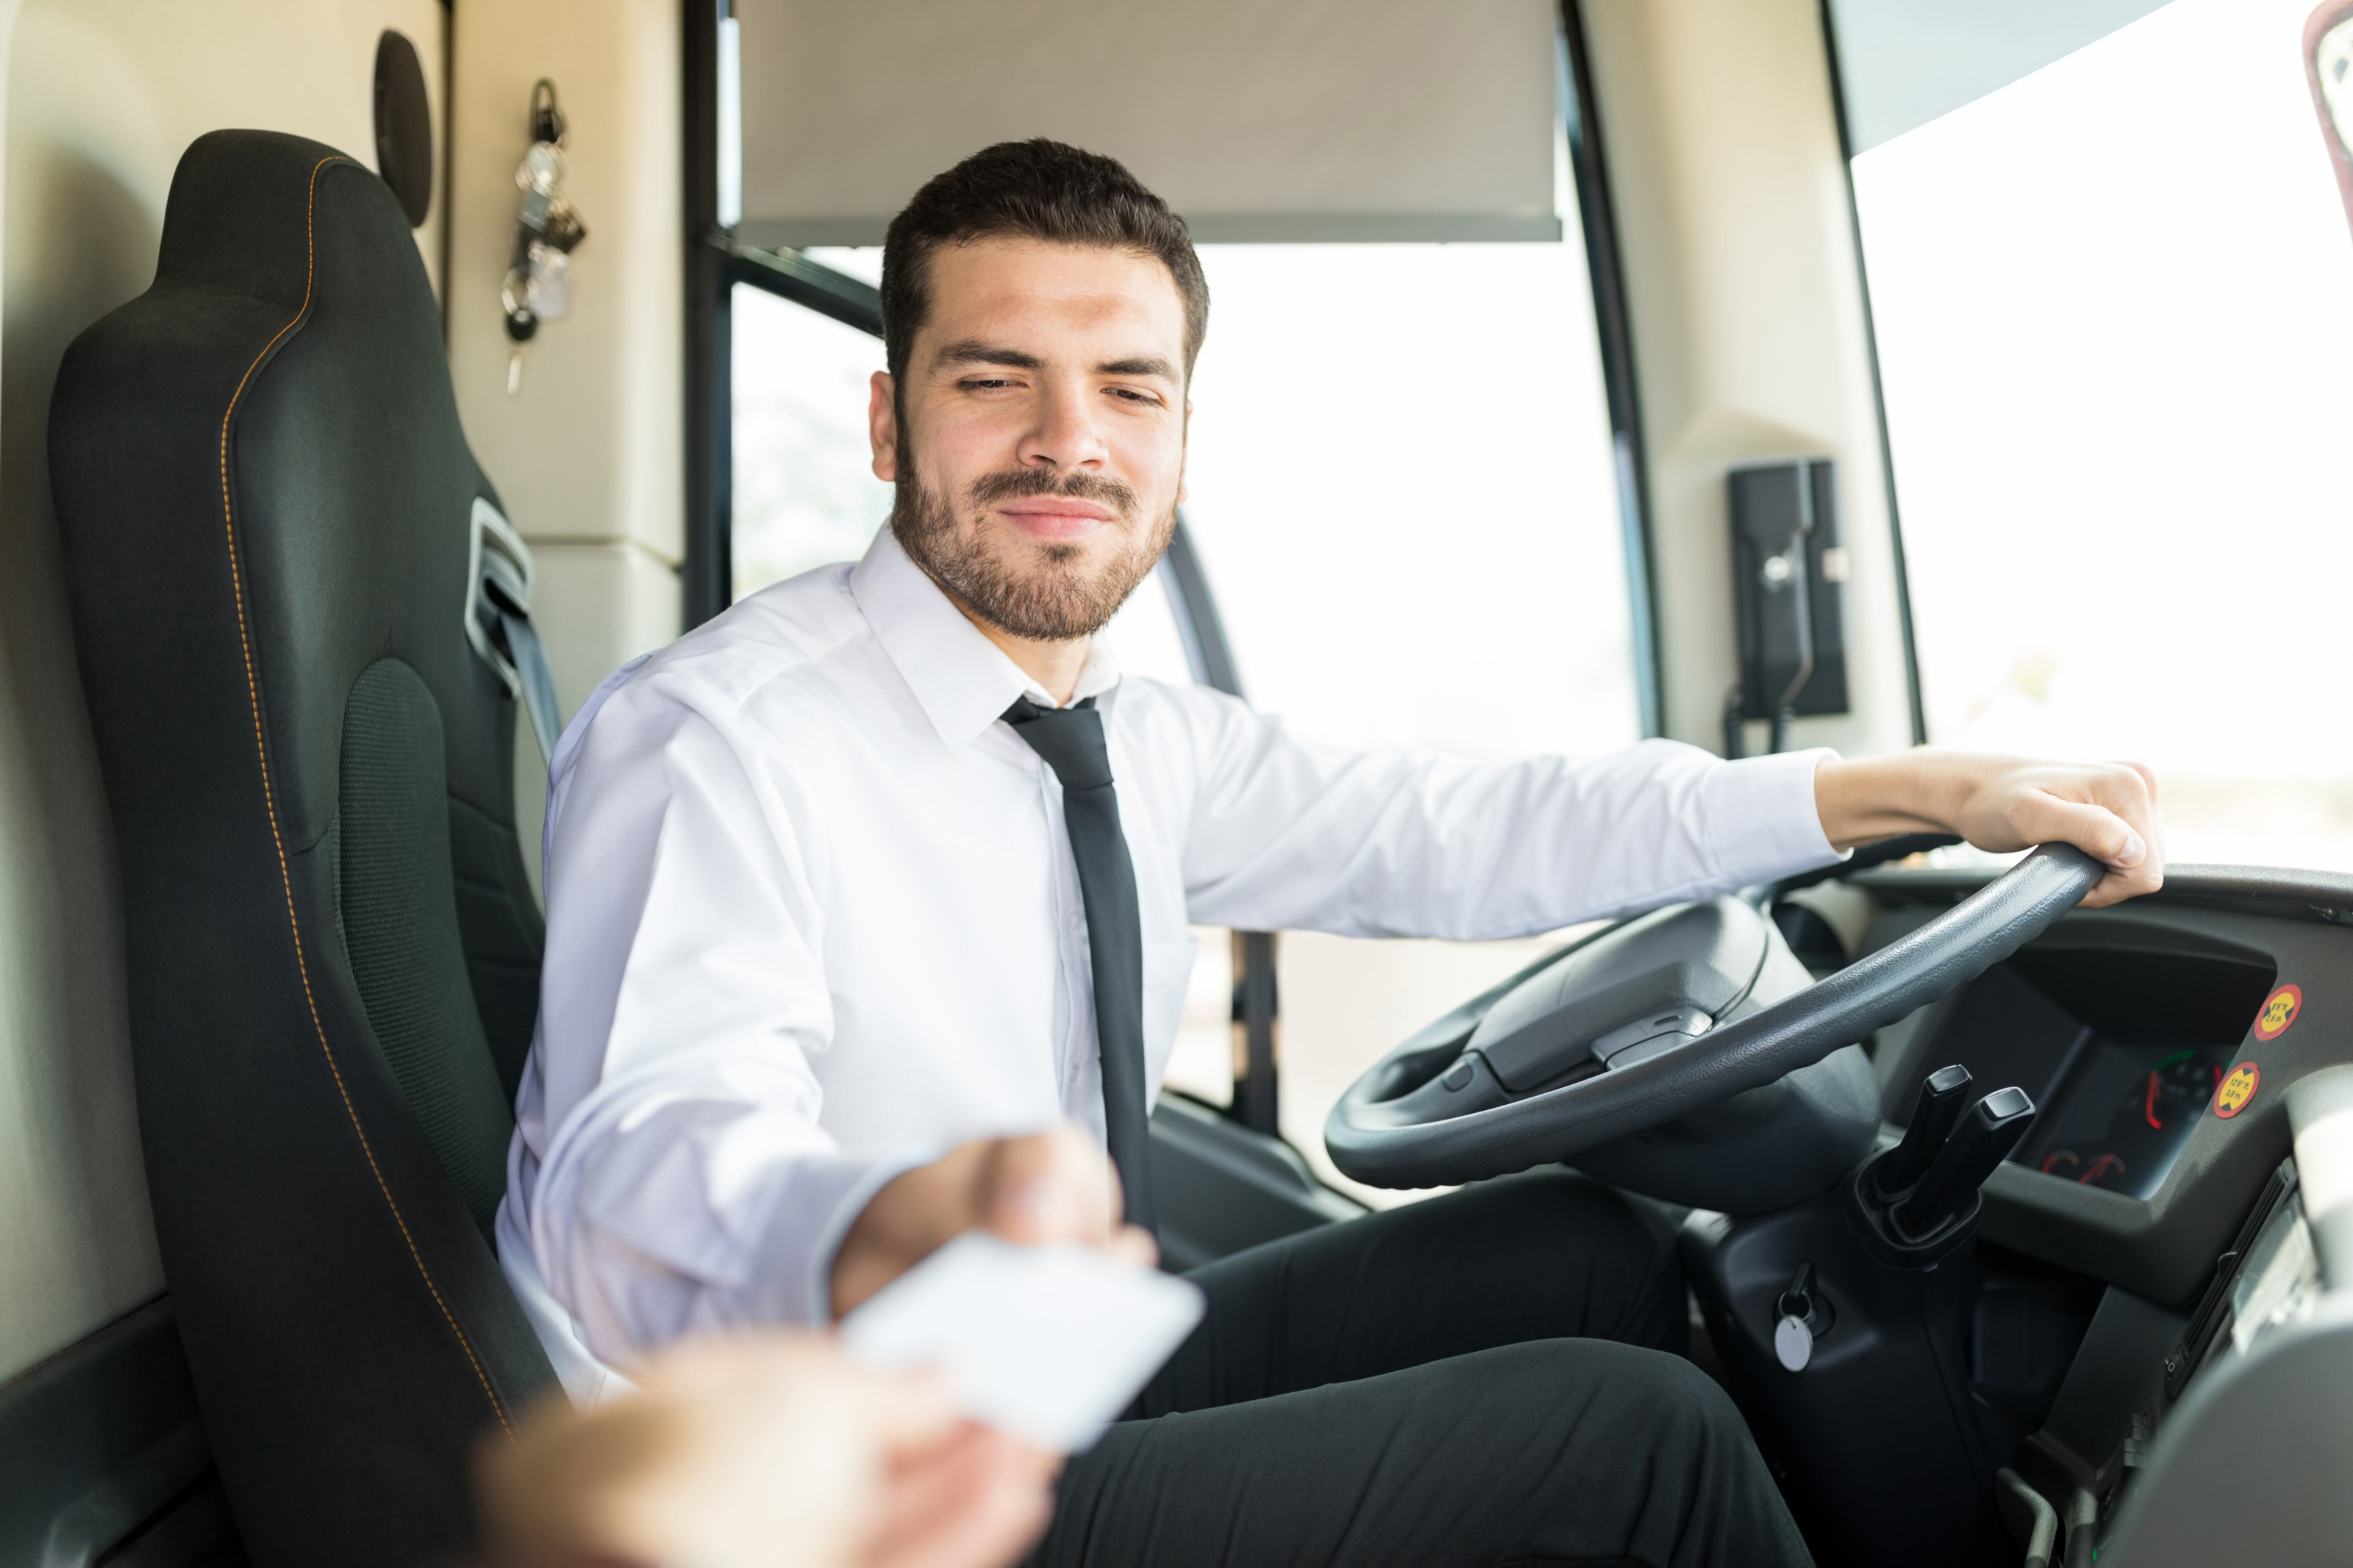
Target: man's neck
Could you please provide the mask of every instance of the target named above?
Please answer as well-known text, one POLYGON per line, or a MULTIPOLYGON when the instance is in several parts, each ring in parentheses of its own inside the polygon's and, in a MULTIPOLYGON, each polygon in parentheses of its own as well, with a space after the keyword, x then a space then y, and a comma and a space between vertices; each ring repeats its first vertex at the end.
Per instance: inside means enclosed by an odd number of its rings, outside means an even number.
POLYGON ((1086 665, 1092 646, 1091 637, 1059 642, 1025 638, 1008 633, 979 615, 958 594, 943 586, 943 591, 954 605, 991 642, 1050 696, 1058 707, 1069 704, 1086 665))

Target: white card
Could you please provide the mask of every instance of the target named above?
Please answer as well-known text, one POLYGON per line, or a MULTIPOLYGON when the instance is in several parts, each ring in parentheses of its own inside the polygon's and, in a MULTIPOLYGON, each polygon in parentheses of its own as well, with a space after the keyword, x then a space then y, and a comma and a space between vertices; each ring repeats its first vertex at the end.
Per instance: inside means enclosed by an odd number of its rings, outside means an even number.
POLYGON ((881 1370, 936 1367, 946 1374, 970 1416, 1057 1452, 1092 1446, 1198 1321, 1205 1308, 1199 1288, 1155 1270, 1118 1262, 1085 1247, 1019 1247, 981 1233, 966 1233, 945 1246, 847 1315, 839 1329, 851 1358, 881 1370))

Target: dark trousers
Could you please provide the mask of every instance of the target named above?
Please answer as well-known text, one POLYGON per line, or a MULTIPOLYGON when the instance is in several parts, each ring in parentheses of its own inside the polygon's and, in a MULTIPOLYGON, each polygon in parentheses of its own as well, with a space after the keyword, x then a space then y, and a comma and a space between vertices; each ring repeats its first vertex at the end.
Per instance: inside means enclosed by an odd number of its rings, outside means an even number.
POLYGON ((1208 1316, 1117 1426, 1064 1471, 1055 1521, 1031 1561, 1039 1568, 1192 1568, 1337 1564, 1432 1568, 1591 1564, 1771 1568, 1811 1560, 1734 1405, 1708 1378, 1679 1355, 1688 1334, 1684 1290, 1666 1225, 1596 1184, 1557 1169, 1499 1181, 1256 1247, 1192 1272, 1208 1296, 1208 1316))

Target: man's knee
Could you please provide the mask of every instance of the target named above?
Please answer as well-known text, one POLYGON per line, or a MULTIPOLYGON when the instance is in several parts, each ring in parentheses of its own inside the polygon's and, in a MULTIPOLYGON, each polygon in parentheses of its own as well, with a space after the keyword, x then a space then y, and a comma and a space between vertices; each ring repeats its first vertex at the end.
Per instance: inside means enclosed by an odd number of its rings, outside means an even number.
POLYGON ((1535 1500, 1510 1555, 1535 1560, 1623 1560, 1651 1563, 1803 1564, 1808 1555, 1736 1405, 1712 1380, 1683 1358, 1614 1342, 1563 1340, 1511 1347, 1472 1358, 1486 1393, 1480 1402, 1499 1415, 1518 1412, 1521 1436, 1539 1457, 1540 1477, 1523 1473, 1524 1494, 1535 1500))
POLYGON ((1683 1357, 1627 1345, 1610 1344, 1593 1347, 1599 1364, 1574 1368, 1574 1374, 1601 1383, 1609 1390, 1615 1406, 1606 1412, 1609 1422, 1639 1430, 1648 1438, 1652 1452, 1674 1453, 1698 1465, 1715 1465, 1734 1458, 1745 1462, 1755 1457, 1754 1444, 1741 1412, 1723 1388, 1697 1366, 1683 1357))
POLYGON ((1455 1364, 1502 1396, 1561 1414, 1572 1426, 1601 1428, 1630 1437, 1642 1436, 1646 1452, 1661 1445, 1698 1452, 1733 1437, 1747 1445, 1745 1420, 1722 1388, 1687 1359, 1640 1346, 1590 1339, 1554 1339, 1530 1342, 1459 1359, 1455 1364))
POLYGON ((1579 1173, 1557 1167, 1465 1189, 1461 1195, 1482 1209, 1481 1228, 1493 1232, 1493 1253, 1517 1274, 1548 1263, 1564 1273, 1556 1288, 1583 1300, 1594 1316, 1579 1332, 1682 1355, 1688 1346, 1688 1306, 1672 1223, 1656 1206, 1617 1192, 1579 1173))

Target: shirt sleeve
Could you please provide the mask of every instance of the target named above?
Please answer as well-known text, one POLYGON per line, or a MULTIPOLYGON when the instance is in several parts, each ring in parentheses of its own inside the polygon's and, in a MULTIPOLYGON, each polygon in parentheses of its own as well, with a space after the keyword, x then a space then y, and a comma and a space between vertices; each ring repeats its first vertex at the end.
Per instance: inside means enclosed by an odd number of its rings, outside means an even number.
POLYGON ((1228 698, 1197 690, 1186 704, 1199 770, 1184 864, 1192 919, 1252 930, 1305 929, 1347 935, 1495 940, 1721 893, 1836 860, 1814 805, 1813 772, 1831 752, 1817 749, 1730 763, 1682 742, 1652 740, 1588 763, 1549 755, 1492 764, 1417 752, 1356 752, 1300 742, 1281 723, 1228 698))
POLYGON ((754 773, 713 721, 686 700, 625 688, 598 712, 561 787, 548 840, 546 947, 536 1053, 540 1090, 520 1122, 536 1172, 522 1215, 536 1270, 599 1358, 624 1365, 640 1350, 696 1330, 752 1321, 820 1323, 828 1319, 830 1260, 847 1226, 882 1184, 937 1152, 911 1147, 881 1157, 848 1155, 818 1122, 823 1095, 810 1060, 830 1042, 834 1020, 822 966, 823 928, 811 879, 823 872, 789 779, 754 773))

